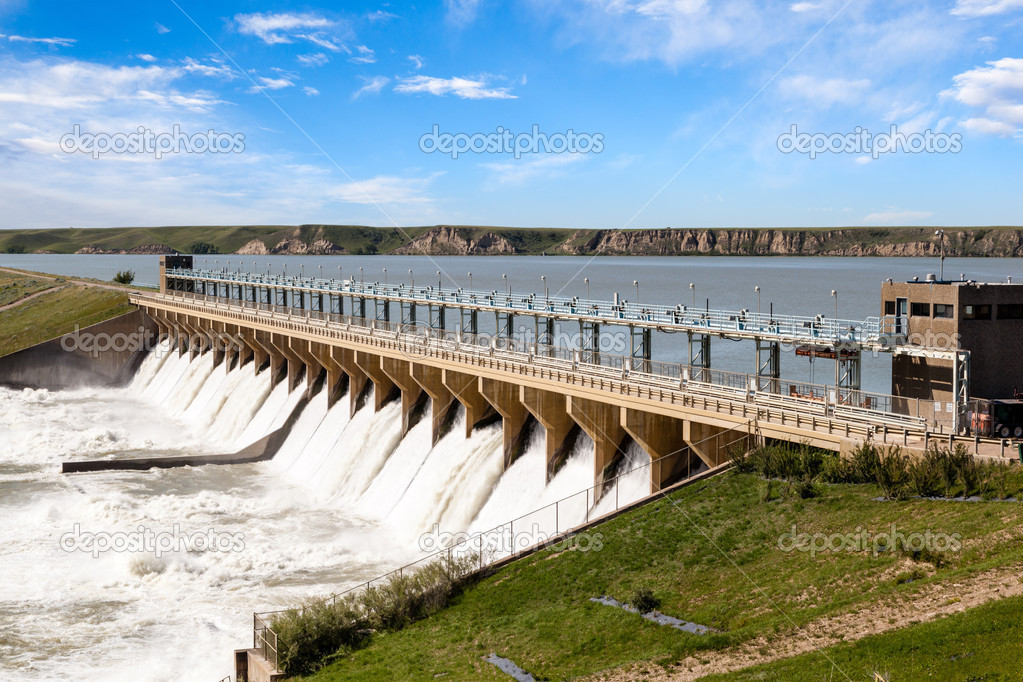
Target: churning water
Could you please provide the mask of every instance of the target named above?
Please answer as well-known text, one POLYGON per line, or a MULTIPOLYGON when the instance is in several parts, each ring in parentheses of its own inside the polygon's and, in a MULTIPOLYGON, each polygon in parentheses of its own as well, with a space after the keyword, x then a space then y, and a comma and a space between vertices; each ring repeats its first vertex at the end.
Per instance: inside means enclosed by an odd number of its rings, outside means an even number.
MULTIPOLYGON (((421 556, 422 533, 485 530, 593 484, 593 443, 583 436, 550 484, 545 484, 543 430, 535 430, 522 456, 504 473, 500 423, 476 429, 468 440, 464 436, 464 412, 459 411, 450 430, 432 447, 429 419, 422 419, 402 439, 399 407, 395 402, 374 413, 371 400, 350 419, 348 397, 328 409, 324 391, 305 403, 278 455, 268 463, 69 475, 59 474, 61 460, 233 452, 278 428, 301 403, 304 387, 290 393, 283 384, 271 389, 268 371, 256 374, 251 364, 228 372, 207 354, 191 360, 164 347, 147 357, 130 386, 122 389, 84 389, 61 392, 0 389, 0 518, 0 675, 3 679, 218 680, 232 672, 231 651, 251 642, 251 612, 283 607, 351 585, 421 556), (139 546, 146 534, 167 544, 139 546), (102 535, 119 551, 100 546, 102 535)), ((644 495, 647 472, 619 481, 621 502, 644 495)), ((592 500, 562 507, 561 529, 594 513, 592 500)), ((630 451, 629 456, 640 464, 647 455, 630 451)))

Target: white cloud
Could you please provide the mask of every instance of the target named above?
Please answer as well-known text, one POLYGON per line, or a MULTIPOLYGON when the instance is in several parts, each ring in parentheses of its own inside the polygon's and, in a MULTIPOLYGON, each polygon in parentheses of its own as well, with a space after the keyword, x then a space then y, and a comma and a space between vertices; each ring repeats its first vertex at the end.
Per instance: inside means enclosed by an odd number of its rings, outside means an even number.
POLYGON ((184 65, 183 69, 187 72, 208 77, 217 77, 229 79, 233 79, 238 75, 235 69, 230 65, 226 64, 214 59, 212 64, 203 64, 190 57, 183 60, 184 65))
POLYGON ((793 12, 799 13, 817 10, 823 6, 819 3, 807 2, 797 2, 790 5, 790 10, 793 12))
POLYGON ((789 97, 804 99, 815 104, 826 106, 830 106, 834 104, 853 104, 862 100, 871 83, 868 79, 851 80, 838 78, 820 78, 803 75, 783 79, 779 86, 781 93, 789 97))
POLYGON ((451 94, 464 99, 513 99, 517 97, 511 94, 507 87, 487 88, 488 76, 440 78, 421 75, 402 79, 394 86, 394 91, 403 94, 414 94, 423 93, 441 96, 451 94))
POLYGON ((550 154, 541 156, 529 157, 513 161, 480 164, 491 171, 497 183, 502 184, 523 184, 528 180, 540 177, 548 177, 559 174, 564 167, 584 160, 584 154, 550 154))
POLYGON ((343 49, 342 45, 332 36, 339 27, 338 23, 323 16, 311 12, 299 13, 269 13, 237 14, 234 18, 240 34, 253 36, 258 38, 268 45, 292 43, 304 39, 331 51, 339 51, 343 49))
POLYGON ((371 78, 359 77, 365 84, 353 93, 351 97, 354 101, 363 95, 369 94, 374 95, 379 93, 390 81, 389 77, 381 76, 376 76, 371 78))
POLYGON ((859 156, 854 159, 854 162, 860 165, 865 165, 871 162, 871 156, 859 156))
POLYGON ((475 20, 478 10, 480 4, 480 0, 445 0, 445 6, 447 10, 447 17, 450 22, 461 25, 468 24, 475 20))
POLYGON ((143 61, 150 63, 156 62, 157 58, 150 54, 141 53, 143 54, 136 54, 135 57, 143 61))
POLYGON ((74 39, 54 37, 48 38, 40 38, 28 37, 17 35, 10 35, 0 34, 0 39, 5 38, 10 42, 34 43, 43 44, 60 47, 70 47, 77 41, 74 39))
POLYGON ((355 47, 357 54, 349 59, 350 62, 360 64, 372 64, 376 62, 376 56, 373 50, 363 45, 356 45, 355 47))
POLYGON ((265 90, 278 90, 294 86, 294 82, 286 77, 276 78, 262 77, 258 77, 259 84, 249 88, 248 92, 253 93, 258 93, 265 90))
POLYGON ((974 17, 989 16, 1004 13, 1016 9, 1023 8, 1023 0, 958 0, 957 5, 949 12, 954 15, 965 17, 974 17))
POLYGON ((171 29, 160 23, 155 23, 154 26, 158 34, 162 35, 171 32, 171 29))
POLYGON ((408 178, 382 175, 364 180, 337 186, 329 193, 330 197, 344 203, 376 205, 411 204, 420 205, 433 203, 433 199, 424 193, 429 185, 440 173, 436 173, 424 178, 408 178))
POLYGON ((308 86, 303 86, 303 92, 308 96, 316 96, 320 94, 318 90, 312 87, 308 86))
POLYGON ((953 88, 941 93, 968 106, 984 110, 985 116, 968 119, 962 124, 969 129, 990 134, 1011 135, 1023 126, 1023 58, 1004 58, 999 60, 987 62, 987 66, 975 68, 953 77, 953 88))
POLYGON ((372 23, 384 22, 400 18, 400 16, 396 14, 383 10, 377 10, 366 15, 367 19, 372 23))
POLYGON ((421 56, 417 54, 408 55, 407 59, 411 62, 414 69, 418 70, 422 68, 425 62, 421 56))
POLYGON ((309 67, 316 67, 326 65, 329 61, 329 57, 323 53, 313 53, 311 54, 303 54, 297 56, 297 60, 303 65, 309 67))
POLYGON ((863 219, 864 223, 891 225, 896 225, 919 224, 919 222, 933 215, 933 212, 921 211, 902 210, 895 208, 890 208, 883 211, 868 214, 863 219))

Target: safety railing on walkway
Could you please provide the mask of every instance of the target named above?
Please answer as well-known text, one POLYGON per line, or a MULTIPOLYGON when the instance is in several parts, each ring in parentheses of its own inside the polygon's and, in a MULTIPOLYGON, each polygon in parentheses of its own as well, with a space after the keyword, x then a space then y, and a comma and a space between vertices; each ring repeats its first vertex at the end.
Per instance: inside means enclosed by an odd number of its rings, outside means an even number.
POLYGON ((154 295, 159 299, 193 303, 218 311, 238 311, 292 323, 301 323, 376 338, 385 338, 399 345, 402 352, 410 356, 441 355, 447 353, 468 354, 478 358, 495 358, 575 375, 606 378, 634 385, 677 391, 722 400, 762 406, 766 414, 793 411, 811 415, 817 414, 861 427, 872 424, 881 429, 923 431, 928 427, 919 400, 822 384, 815 384, 729 371, 544 345, 515 339, 378 320, 244 301, 228 301, 220 297, 180 292, 154 295))
MULTIPOLYGON (((333 604, 355 593, 404 575, 437 560, 452 560, 472 557, 478 571, 500 562, 549 546, 567 538, 577 531, 608 516, 655 499, 663 493, 647 493, 622 500, 621 488, 630 482, 645 482, 648 492, 654 469, 669 461, 685 458, 685 467, 674 472, 677 480, 673 487, 705 474, 708 470, 702 466, 692 470, 693 453, 700 450, 734 454, 746 454, 758 439, 755 423, 751 421, 688 445, 681 450, 632 468, 605 481, 553 502, 485 531, 455 534, 444 546, 412 562, 297 609, 300 613, 307 606, 333 604)), ((279 635, 273 628, 274 617, 290 609, 253 613, 253 646, 276 668, 279 664, 279 635)), ((440 533, 421 537, 420 546, 442 538, 440 533)), ((587 537, 586 551, 594 549, 587 537)))

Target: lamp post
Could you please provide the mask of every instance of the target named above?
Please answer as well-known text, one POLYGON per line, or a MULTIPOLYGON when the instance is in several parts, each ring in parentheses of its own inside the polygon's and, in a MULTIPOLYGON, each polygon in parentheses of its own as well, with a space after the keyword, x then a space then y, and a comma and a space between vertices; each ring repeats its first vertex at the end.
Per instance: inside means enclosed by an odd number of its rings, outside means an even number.
POLYGON ((360 274, 360 285, 364 284, 364 269, 361 265, 359 268, 360 274))
POLYGON ((282 267, 283 267, 283 274, 285 278, 287 277, 286 266, 286 262, 285 262, 282 267))
POLYGON ((304 279, 304 263, 303 263, 301 264, 300 265, 300 279, 304 279))
POLYGON ((410 277, 412 290, 414 291, 414 276, 413 271, 411 268, 408 270, 410 277))
POLYGON ((470 285, 469 290, 470 296, 473 289, 472 280, 472 272, 468 272, 467 274, 469 279, 469 283, 470 285))
POLYGON ((695 311, 695 300, 696 302, 695 293, 695 284, 691 282, 690 281, 689 286, 689 287, 692 293, 692 302, 693 300, 692 306, 695 311))
POLYGON ((343 282, 342 268, 343 267, 339 265, 337 268, 339 273, 338 278, 340 282, 343 282))
POLYGON ((508 277, 506 273, 502 274, 502 278, 505 282, 506 286, 506 294, 510 305, 510 284, 508 281, 508 277))
POLYGON ((268 268, 268 278, 271 274, 271 267, 272 267, 271 263, 268 262, 267 264, 268 268))
POLYGON ((439 269, 436 273, 438 278, 438 295, 440 295, 441 285, 442 284, 441 275, 442 274, 440 270, 439 269))
POLYGON ((322 280, 322 264, 320 264, 319 266, 318 264, 319 274, 319 279, 322 280))
POLYGON ((638 280, 633 280, 633 284, 636 290, 636 304, 638 307, 640 303, 639 288, 639 284, 638 280))
POLYGON ((384 277, 384 283, 386 287, 387 281, 387 269, 386 267, 382 268, 382 269, 384 277))
POLYGON ((838 317, 838 292, 835 290, 831 290, 831 295, 835 301, 835 319, 837 323, 838 317))
POLYGON ((938 230, 935 232, 935 236, 939 236, 940 244, 939 274, 939 281, 944 281, 943 276, 944 250, 944 230, 938 230))
POLYGON ((544 287, 545 295, 545 300, 549 300, 548 288, 546 282, 546 277, 545 275, 541 275, 541 279, 543 283, 544 287))
POLYGON ((755 285, 755 293, 757 293, 758 299, 758 316, 760 315, 761 311, 761 290, 758 284, 756 287, 755 285))
POLYGON ((591 301, 590 294, 590 281, 588 277, 584 278, 584 280, 585 285, 586 283, 587 301, 591 301))

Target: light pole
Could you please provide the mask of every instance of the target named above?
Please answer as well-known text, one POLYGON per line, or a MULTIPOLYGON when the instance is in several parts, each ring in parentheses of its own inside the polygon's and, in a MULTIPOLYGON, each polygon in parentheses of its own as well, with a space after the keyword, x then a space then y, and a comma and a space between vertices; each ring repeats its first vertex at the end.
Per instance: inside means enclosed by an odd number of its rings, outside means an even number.
POLYGON ((758 299, 758 317, 761 313, 761 290, 758 284, 756 287, 755 285, 755 293, 757 293, 758 299))
POLYGON ((286 269, 286 262, 285 262, 282 267, 283 267, 283 275, 286 279, 287 276, 286 269))
POLYGON ((361 265, 359 268, 360 274, 360 285, 364 284, 364 269, 361 265))
POLYGON ((633 280, 633 284, 636 290, 636 304, 638 307, 640 303, 639 288, 639 284, 638 280, 633 280))
POLYGON ((271 274, 271 263, 268 262, 267 264, 268 268, 268 278, 271 274))
POLYGON ((386 287, 387 281, 387 269, 386 267, 382 268, 382 269, 384 277, 384 283, 386 287))
POLYGON ((340 282, 343 282, 342 267, 340 265, 337 267, 339 275, 338 278, 340 282))
POLYGON ((300 265, 300 279, 304 279, 304 263, 303 263, 301 264, 300 265))
POLYGON ((585 279, 583 280, 586 285, 587 297, 586 295, 587 301, 590 301, 590 281, 588 277, 584 278, 585 279))
POLYGON ((692 293, 692 302, 693 300, 692 306, 695 311, 695 300, 696 302, 695 293, 695 284, 691 282, 690 281, 689 286, 689 287, 692 293))
POLYGON ((508 277, 506 273, 504 273, 503 275, 502 273, 502 278, 505 282, 506 286, 506 294, 510 304, 510 284, 508 281, 508 277))
POLYGON ((935 236, 939 236, 940 244, 939 274, 939 281, 944 281, 943 276, 944 250, 944 230, 938 230, 935 232, 935 236))
POLYGON ((414 276, 413 271, 410 267, 409 272, 410 275, 411 285, 412 290, 414 291, 414 276))
POLYGON ((835 290, 831 290, 831 295, 835 301, 835 319, 837 324, 838 316, 838 292, 835 290))
POLYGON ((546 282, 546 277, 545 275, 541 275, 541 279, 543 283, 545 292, 545 300, 549 300, 549 296, 548 289, 546 282))
POLYGON ((319 274, 319 279, 322 280, 322 264, 320 264, 319 266, 318 264, 319 274))
POLYGON ((440 295, 441 286, 442 282, 441 277, 441 272, 439 269, 436 273, 438 278, 438 295, 440 295))
POLYGON ((470 285, 469 290, 470 296, 473 289, 472 280, 472 273, 468 271, 467 275, 468 275, 470 285))

